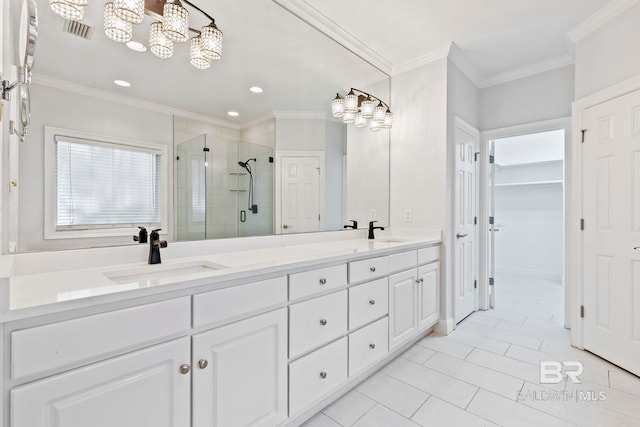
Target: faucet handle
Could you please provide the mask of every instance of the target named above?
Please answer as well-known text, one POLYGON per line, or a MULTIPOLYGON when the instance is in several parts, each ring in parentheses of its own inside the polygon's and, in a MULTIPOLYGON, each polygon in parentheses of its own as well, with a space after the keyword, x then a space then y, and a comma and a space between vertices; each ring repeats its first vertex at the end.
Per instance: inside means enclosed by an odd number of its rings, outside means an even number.
POLYGON ((162 230, 160 229, 162 228, 156 228, 158 229, 154 229, 153 228, 152 233, 157 233, 162 230))
POLYGON ((369 224, 370 227, 373 227, 373 224, 379 222, 376 220, 372 220, 374 221, 370 221, 369 224))

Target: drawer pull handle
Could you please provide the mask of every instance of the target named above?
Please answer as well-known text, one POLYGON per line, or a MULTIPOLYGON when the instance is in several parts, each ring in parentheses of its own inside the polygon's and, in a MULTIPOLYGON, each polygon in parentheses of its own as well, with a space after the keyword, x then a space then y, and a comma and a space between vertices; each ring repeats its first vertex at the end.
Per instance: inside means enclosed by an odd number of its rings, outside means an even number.
POLYGON ((372 300, 369 300, 369 304, 373 306, 374 304, 375 306, 376 301, 374 299, 370 299, 372 300))
POLYGON ((376 270, 375 266, 371 266, 370 268, 370 272, 375 272, 376 270))
POLYGON ((327 320, 325 319, 321 319, 320 322, 321 325, 324 326, 327 324, 327 320))
POLYGON ((323 371, 323 372, 320 373, 320 378, 325 379, 326 379, 327 375, 327 373, 323 371))
POLYGON ((186 364, 182 364, 180 367, 180 373, 184 375, 189 373, 191 369, 190 365, 186 364))
POLYGON ((319 281, 320 285, 325 285, 327 282, 326 278, 321 278, 319 281))
POLYGON ((204 369, 207 368, 208 364, 208 361, 205 359, 201 359, 200 361, 199 359, 198 365, 200 369, 204 369))
POLYGON ((375 344, 371 343, 373 344, 369 344, 370 349, 375 349, 376 345, 375 347, 375 344))

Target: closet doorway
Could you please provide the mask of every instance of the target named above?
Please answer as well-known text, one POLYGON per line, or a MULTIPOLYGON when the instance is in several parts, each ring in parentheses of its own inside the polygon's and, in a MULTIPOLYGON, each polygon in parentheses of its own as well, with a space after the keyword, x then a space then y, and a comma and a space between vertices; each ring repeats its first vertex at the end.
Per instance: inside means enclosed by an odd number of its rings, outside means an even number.
POLYGON ((556 125, 549 128, 510 129, 492 132, 484 138, 488 154, 486 197, 487 229, 486 236, 488 284, 488 308, 525 313, 530 317, 547 320, 564 325, 565 319, 565 201, 567 196, 565 191, 567 132, 566 127, 556 125))

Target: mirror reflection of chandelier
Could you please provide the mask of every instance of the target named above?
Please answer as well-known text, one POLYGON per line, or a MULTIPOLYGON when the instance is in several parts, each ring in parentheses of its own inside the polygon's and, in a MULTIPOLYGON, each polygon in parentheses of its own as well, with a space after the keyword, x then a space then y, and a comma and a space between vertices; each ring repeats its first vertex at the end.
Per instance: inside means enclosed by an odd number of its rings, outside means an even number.
MULTIPOLYGON (((168 58, 172 56, 174 51, 174 43, 184 43, 189 41, 190 64, 199 69, 205 69, 210 67, 211 63, 222 59, 223 34, 217 27, 213 18, 205 12, 187 0, 112 0, 104 4, 104 31, 109 38, 117 42, 125 43, 131 40, 133 33, 133 25, 142 23, 145 13, 158 20, 150 25, 149 40, 149 49, 156 56, 160 58, 168 58), (189 27, 189 10, 183 6, 183 3, 206 17, 211 22, 198 30, 189 27), (195 34, 189 39, 190 32, 195 34)), ((66 19, 78 21, 84 19, 84 7, 88 5, 88 0, 49 0, 50 7, 57 14, 66 19)))
POLYGON ((338 93, 332 102, 332 115, 337 118, 342 118, 345 124, 353 124, 358 128, 362 128, 369 125, 372 132, 388 129, 392 127, 393 119, 393 114, 390 110, 388 104, 376 97, 359 89, 352 88, 344 97, 338 93))

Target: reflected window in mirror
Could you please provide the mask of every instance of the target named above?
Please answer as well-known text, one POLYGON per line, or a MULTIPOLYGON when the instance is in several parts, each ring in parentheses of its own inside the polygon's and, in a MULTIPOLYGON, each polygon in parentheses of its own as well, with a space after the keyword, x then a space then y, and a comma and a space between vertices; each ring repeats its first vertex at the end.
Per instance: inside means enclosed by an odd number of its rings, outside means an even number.
POLYGON ((166 209, 162 194, 163 182, 166 182, 166 146, 136 141, 115 141, 108 138, 88 135, 70 130, 48 129, 47 149, 45 155, 47 194, 48 203, 45 210, 45 238, 76 238, 127 235, 139 225, 154 228, 161 228, 166 209))

